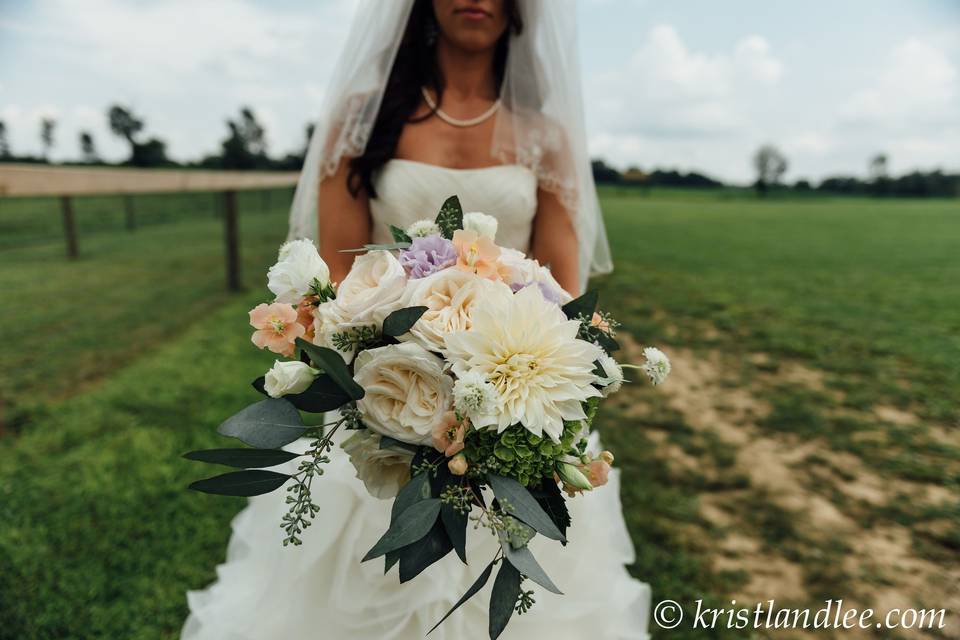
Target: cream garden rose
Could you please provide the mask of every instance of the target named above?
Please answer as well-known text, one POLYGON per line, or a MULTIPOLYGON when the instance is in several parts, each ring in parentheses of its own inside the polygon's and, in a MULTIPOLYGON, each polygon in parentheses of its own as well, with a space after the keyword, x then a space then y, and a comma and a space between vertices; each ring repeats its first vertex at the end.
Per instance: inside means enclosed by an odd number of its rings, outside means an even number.
POLYGON ((409 332, 410 340, 430 351, 441 352, 445 347, 445 337, 452 332, 470 329, 473 311, 489 296, 491 291, 499 287, 509 293, 509 289, 502 283, 489 280, 459 269, 446 269, 426 277, 411 281, 405 294, 401 306, 425 306, 429 308, 409 332))
POLYGON ((389 499, 395 497, 410 478, 410 465, 414 454, 399 448, 380 448, 382 436, 366 430, 360 430, 342 443, 343 448, 357 472, 357 476, 364 484, 368 492, 373 496, 380 499, 389 499))
POLYGON ((484 236, 494 241, 498 228, 498 220, 492 216, 479 212, 470 212, 463 215, 463 229, 474 231, 479 235, 484 236))
POLYGON ((268 288, 276 297, 277 302, 297 304, 303 296, 307 295, 315 284, 321 289, 329 285, 329 270, 312 241, 305 239, 288 242, 280 248, 277 262, 268 270, 268 288))
POLYGON ((365 323, 380 324, 387 315, 401 306, 400 302, 406 280, 406 273, 397 258, 389 251, 371 251, 356 258, 349 273, 337 289, 335 302, 339 315, 345 322, 359 324, 365 323))
POLYGON ((407 443, 419 445, 431 445, 434 428, 444 421, 444 414, 451 408, 453 380, 444 372, 444 361, 415 343, 406 342, 363 351, 356 357, 354 379, 367 393, 356 403, 365 424, 371 430, 407 443))

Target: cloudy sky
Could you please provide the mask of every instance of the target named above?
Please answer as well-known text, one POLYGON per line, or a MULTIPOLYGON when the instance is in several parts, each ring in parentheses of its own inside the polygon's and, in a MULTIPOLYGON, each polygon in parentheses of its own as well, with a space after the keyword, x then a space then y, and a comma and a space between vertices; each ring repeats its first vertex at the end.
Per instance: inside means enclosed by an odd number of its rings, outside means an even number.
MULTIPOLYGON (((666 167, 702 171, 729 181, 746 182, 751 178, 750 154, 766 141, 781 147, 790 160, 789 180, 837 173, 864 174, 868 157, 879 151, 888 153, 895 174, 914 168, 960 170, 960 0, 806 0, 802 2, 683 0, 579 0, 580 45, 591 152, 619 166, 666 167)), ((104 112, 116 100, 130 105, 147 120, 147 132, 167 140, 170 156, 189 160, 215 150, 227 131, 224 122, 242 104, 251 105, 266 125, 272 153, 281 154, 303 145, 303 125, 316 113, 349 25, 356 0, 0 0, 0 113, 16 153, 39 153, 39 119, 49 115, 58 119, 55 159, 78 157, 78 132, 90 129, 103 156, 113 159, 125 158, 126 146, 107 131, 104 112)))

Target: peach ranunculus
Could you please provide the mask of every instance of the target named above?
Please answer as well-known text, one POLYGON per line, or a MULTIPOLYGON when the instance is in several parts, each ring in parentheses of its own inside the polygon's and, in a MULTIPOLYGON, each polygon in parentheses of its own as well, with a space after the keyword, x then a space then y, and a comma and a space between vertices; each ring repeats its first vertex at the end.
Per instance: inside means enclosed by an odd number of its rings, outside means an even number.
POLYGON ((608 451, 603 451, 600 456, 581 467, 581 471, 586 475, 592 486, 596 488, 607 484, 609 475, 614 458, 612 454, 608 451))
POLYGON ((315 331, 314 325, 317 306, 320 297, 313 295, 302 297, 297 307, 297 322, 305 327, 305 332, 302 338, 313 343, 315 331))
POLYGON ((447 411, 443 417, 443 421, 434 427, 432 435, 433 441, 433 445, 437 451, 444 453, 445 456, 451 457, 463 450, 465 433, 466 429, 463 421, 458 420, 455 411, 447 411))
POLYGON ((476 231, 468 230, 458 230, 454 232, 452 241, 457 252, 458 258, 456 268, 477 274, 481 277, 493 280, 502 280, 506 268, 499 263, 500 249, 489 237, 479 235, 476 231))
POLYGON ((291 304, 279 303, 266 304, 262 302, 249 312, 250 323, 256 330, 252 337, 252 342, 259 348, 266 348, 275 353, 286 356, 292 356, 295 350, 294 345, 296 338, 301 337, 305 334, 304 326, 297 322, 298 316, 297 310, 291 304))
POLYGON ((599 329, 605 333, 610 333, 610 328, 609 324, 598 312, 594 312, 591 319, 591 325, 599 329))

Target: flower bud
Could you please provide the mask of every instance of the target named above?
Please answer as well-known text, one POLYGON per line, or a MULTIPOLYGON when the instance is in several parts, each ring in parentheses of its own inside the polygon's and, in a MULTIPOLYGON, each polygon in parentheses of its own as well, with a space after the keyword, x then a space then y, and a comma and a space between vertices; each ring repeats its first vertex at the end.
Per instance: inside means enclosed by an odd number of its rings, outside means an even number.
POLYGON ((575 466, 568 463, 562 462, 557 464, 556 470, 561 480, 570 487, 577 490, 592 490, 593 486, 585 475, 575 466))
POLYGON ((285 395, 302 393, 312 384, 319 371, 300 361, 279 361, 265 374, 264 389, 270 397, 277 398, 285 395))
POLYGON ((609 451, 602 451, 599 457, 609 465, 613 465, 614 459, 614 455, 609 451))
POLYGON ((460 453, 449 459, 448 464, 448 469, 453 475, 462 476, 467 472, 469 465, 464 455, 460 453))

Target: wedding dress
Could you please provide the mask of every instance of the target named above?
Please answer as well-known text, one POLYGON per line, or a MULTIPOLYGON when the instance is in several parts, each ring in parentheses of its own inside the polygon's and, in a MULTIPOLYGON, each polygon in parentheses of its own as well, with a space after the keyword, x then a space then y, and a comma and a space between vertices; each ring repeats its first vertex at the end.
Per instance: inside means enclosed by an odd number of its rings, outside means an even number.
MULTIPOLYGON (((265 640, 294 638, 334 640, 419 640, 455 604, 493 557, 498 544, 486 529, 468 530, 467 566, 452 552, 411 581, 400 585, 396 565, 384 575, 382 558, 361 564, 360 560, 387 529, 392 501, 370 497, 346 455, 336 448, 323 476, 314 483, 314 498, 321 510, 313 525, 304 532, 302 546, 283 548, 280 521, 287 508, 284 490, 252 498, 233 521, 226 562, 217 568, 218 581, 203 591, 187 593, 191 613, 183 629, 182 640, 265 640)), ((567 547, 538 535, 530 544, 533 554, 565 595, 554 595, 527 581, 524 588, 535 590, 536 605, 524 615, 514 614, 501 638, 533 640, 639 640, 647 638, 650 587, 630 577, 623 565, 633 562, 634 551, 624 523, 619 497, 619 472, 614 469, 606 486, 567 501, 572 520, 567 547)), ((391 242, 389 223, 403 228, 416 220, 432 216, 449 195, 458 194, 465 211, 481 211, 499 218, 498 244, 527 252, 537 203, 537 177, 520 165, 501 165, 477 169, 452 169, 394 158, 374 178, 379 198, 370 201, 374 242, 391 242)), ((492 581, 431 634, 434 639, 479 640, 487 638, 489 595, 492 581)), ((289 445, 291 450, 305 451, 306 440, 289 445)), ((598 447, 595 433, 590 444, 598 447)))

